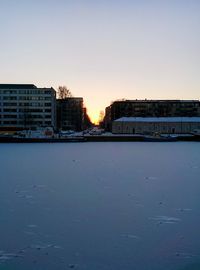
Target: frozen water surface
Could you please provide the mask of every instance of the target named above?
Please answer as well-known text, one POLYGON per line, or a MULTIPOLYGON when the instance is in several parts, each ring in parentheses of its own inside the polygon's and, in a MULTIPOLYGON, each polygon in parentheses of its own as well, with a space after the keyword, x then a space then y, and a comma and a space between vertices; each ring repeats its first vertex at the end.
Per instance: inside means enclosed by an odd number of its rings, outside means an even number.
POLYGON ((79 143, 57 144, 0 144, 0 270, 60 270, 64 269, 93 270, 178 270, 200 269, 200 239, 199 235, 200 217, 200 144, 195 142, 153 143, 112 143, 79 143))

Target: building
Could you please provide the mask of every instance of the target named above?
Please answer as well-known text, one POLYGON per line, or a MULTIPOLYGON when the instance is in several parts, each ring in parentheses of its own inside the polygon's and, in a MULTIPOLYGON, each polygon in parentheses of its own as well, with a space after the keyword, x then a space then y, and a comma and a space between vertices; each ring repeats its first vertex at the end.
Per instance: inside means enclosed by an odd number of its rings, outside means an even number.
POLYGON ((198 129, 200 129, 200 117, 123 117, 113 121, 112 126, 112 133, 117 134, 142 134, 153 133, 157 132, 161 134, 186 134, 198 129))
POLYGON ((83 130, 85 130, 91 128, 93 125, 87 112, 87 108, 85 106, 83 109, 83 130))
POLYGON ((107 130, 111 129, 112 121, 113 121, 122 117, 196 117, 200 116, 200 100, 121 100, 113 102, 110 106, 106 108, 105 125, 107 130))
POLYGON ((79 131, 83 130, 84 111, 83 106, 83 98, 81 97, 68 97, 64 99, 57 99, 57 128, 60 130, 70 130, 79 131))
POLYGON ((56 91, 52 88, 38 88, 32 84, 0 84, 0 130, 15 130, 30 129, 40 127, 45 127, 50 126, 54 128, 56 127, 56 91))
POLYGON ((112 120, 111 117, 111 106, 113 105, 111 105, 105 108, 104 124, 104 126, 105 130, 110 131, 112 130, 112 121, 114 120, 116 119, 114 119, 112 120))

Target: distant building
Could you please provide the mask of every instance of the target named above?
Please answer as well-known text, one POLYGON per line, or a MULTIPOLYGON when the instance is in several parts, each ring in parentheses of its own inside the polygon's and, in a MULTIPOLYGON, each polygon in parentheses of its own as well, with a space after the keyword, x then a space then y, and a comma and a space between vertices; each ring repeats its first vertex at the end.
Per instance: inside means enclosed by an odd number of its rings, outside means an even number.
POLYGON ((191 132, 197 129, 200 129, 200 117, 123 117, 113 121, 112 126, 112 133, 117 134, 140 134, 153 133, 157 132, 163 134, 186 134, 191 132))
POLYGON ((57 128, 63 130, 70 130, 79 131, 83 130, 84 111, 83 108, 83 98, 81 97, 68 97, 64 99, 57 99, 57 128))
POLYGON ((50 126, 54 128, 56 127, 56 91, 52 88, 38 88, 32 84, 0 84, 0 130, 12 130, 29 129, 39 127, 43 127, 50 126))
POLYGON ((106 129, 111 129, 112 121, 113 121, 122 117, 196 117, 200 116, 200 100, 121 100, 119 101, 114 101, 110 106, 106 108, 105 123, 106 129))
POLYGON ((112 121, 111 114, 111 105, 107 107, 106 106, 104 120, 104 124, 105 130, 110 131, 112 130, 112 122, 114 119, 112 121))
POLYGON ((90 118, 87 113, 87 110, 84 106, 83 111, 83 130, 85 130, 92 127, 93 125, 90 119, 90 118))

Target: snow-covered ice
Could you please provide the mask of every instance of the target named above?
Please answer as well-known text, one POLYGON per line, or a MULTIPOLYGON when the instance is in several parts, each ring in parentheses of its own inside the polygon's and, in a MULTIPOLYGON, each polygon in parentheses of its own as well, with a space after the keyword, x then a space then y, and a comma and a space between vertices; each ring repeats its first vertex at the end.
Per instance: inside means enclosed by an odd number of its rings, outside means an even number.
POLYGON ((200 240, 199 236, 200 218, 200 146, 198 142, 153 143, 131 142, 106 142, 104 143, 26 144, 0 144, 0 269, 35 270, 75 269, 80 270, 183 270, 194 266, 200 269, 200 240))

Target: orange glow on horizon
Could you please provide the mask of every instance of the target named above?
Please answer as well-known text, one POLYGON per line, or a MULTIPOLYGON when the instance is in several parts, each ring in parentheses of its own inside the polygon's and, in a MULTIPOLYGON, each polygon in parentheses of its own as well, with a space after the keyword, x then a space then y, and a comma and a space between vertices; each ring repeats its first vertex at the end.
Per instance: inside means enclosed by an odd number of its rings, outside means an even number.
POLYGON ((93 116, 90 116, 91 122, 96 125, 100 122, 99 121, 98 117, 94 116, 96 115, 91 115, 93 116))
POLYGON ((99 122, 99 112, 96 111, 92 111, 88 110, 88 114, 92 123, 94 124, 98 124, 99 122))

